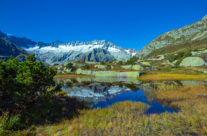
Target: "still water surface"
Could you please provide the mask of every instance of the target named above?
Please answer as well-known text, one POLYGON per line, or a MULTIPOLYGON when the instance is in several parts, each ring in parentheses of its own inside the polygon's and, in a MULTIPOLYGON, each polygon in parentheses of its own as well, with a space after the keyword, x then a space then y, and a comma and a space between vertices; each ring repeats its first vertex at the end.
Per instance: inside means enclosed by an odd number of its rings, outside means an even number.
MULTIPOLYGON (((155 90, 155 85, 160 84, 161 84, 161 82, 143 82, 139 81, 136 79, 124 79, 104 78, 79 78, 75 79, 58 79, 57 82, 61 82, 63 84, 62 89, 63 90, 67 92, 68 96, 75 97, 79 99, 88 101, 92 108, 105 108, 119 102, 127 101, 140 102, 148 104, 151 107, 144 113, 149 114, 155 113, 158 114, 165 112, 178 112, 178 111, 169 107, 163 105, 154 99, 152 95, 155 90)), ((162 81, 162 83, 168 84, 180 85, 189 84, 205 84, 204 82, 184 81, 162 81)))

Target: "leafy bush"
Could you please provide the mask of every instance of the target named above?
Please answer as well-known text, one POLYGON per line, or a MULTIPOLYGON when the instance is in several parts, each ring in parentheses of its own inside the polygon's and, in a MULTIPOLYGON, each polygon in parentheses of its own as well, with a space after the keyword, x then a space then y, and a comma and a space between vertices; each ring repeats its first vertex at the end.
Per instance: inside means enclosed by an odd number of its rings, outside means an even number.
POLYGON ((12 135, 11 132, 12 131, 17 130, 23 127, 22 126, 22 125, 20 121, 20 117, 19 115, 15 115, 10 117, 6 114, 5 114, 1 116, 0 119, 0 135, 12 135))
POLYGON ((19 115, 11 116, 10 118, 8 115, 4 115, 0 117, 0 130, 15 130, 21 127, 20 123, 20 119, 19 115))
POLYGON ((0 98, 2 101, 0 104, 0 112, 8 111, 10 113, 16 113, 28 108, 28 105, 34 102, 40 97, 42 96, 46 96, 51 95, 55 93, 60 90, 60 86, 55 85, 53 78, 56 74, 56 70, 52 68, 44 66, 42 62, 36 61, 34 55, 29 55, 31 56, 27 56, 26 61, 21 62, 17 59, 11 57, 8 61, 2 62, 4 61, 0 61, 0 94, 1 92, 0 98))
POLYGON ((172 55, 172 54, 167 56, 168 59, 170 62, 174 62, 175 60, 180 60, 177 62, 178 65, 178 62, 181 62, 182 60, 183 59, 187 57, 192 56, 192 54, 190 50, 185 52, 184 51, 179 52, 177 55, 172 55), (181 61, 180 61, 181 60, 181 61))
POLYGON ((138 59, 138 57, 134 56, 133 57, 128 60, 127 60, 126 64, 128 65, 132 65, 135 64, 138 59))
POLYGON ((168 55, 167 58, 170 62, 174 62, 177 58, 177 55, 168 55))
POLYGON ((106 68, 106 70, 110 70, 111 69, 111 65, 107 65, 106 68))
POLYGON ((85 65, 81 67, 81 68, 85 70, 89 70, 90 69, 90 65, 89 64, 85 64, 85 65))
POLYGON ((123 61, 120 61, 116 64, 120 66, 121 65, 123 65, 123 61))
POLYGON ((70 61, 66 66, 67 69, 73 69, 73 65, 70 61))
POLYGON ((104 65, 105 65, 105 62, 103 61, 99 64, 104 65))

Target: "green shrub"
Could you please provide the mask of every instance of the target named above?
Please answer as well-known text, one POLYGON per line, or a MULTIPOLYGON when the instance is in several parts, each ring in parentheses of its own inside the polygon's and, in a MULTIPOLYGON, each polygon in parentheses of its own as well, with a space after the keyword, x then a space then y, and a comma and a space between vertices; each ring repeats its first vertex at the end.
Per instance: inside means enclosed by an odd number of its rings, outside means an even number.
POLYGON ((177 63, 178 64, 178 62, 181 62, 183 58, 183 59, 187 57, 192 56, 192 54, 190 50, 189 51, 185 51, 186 52, 182 51, 178 53, 177 55, 172 55, 171 53, 170 55, 167 56, 167 58, 170 62, 174 62, 175 60, 179 60, 177 63), (180 61, 181 60, 181 61, 180 61))
POLYGON ((33 54, 29 56, 27 56, 26 61, 21 61, 21 63, 18 59, 12 58, 11 57, 8 61, 2 62, 4 61, 0 61, 0 89, 2 94, 0 96, 1 103, 0 104, 0 114, 5 111, 9 112, 10 113, 16 112, 20 112, 28 107, 31 103, 35 102, 35 100, 42 96, 52 95, 53 94, 60 90, 60 86, 56 86, 55 82, 53 78, 56 74, 56 70, 52 68, 46 66, 41 62, 36 60, 33 54))
POLYGON ((2 115, 0 118, 0 135, 3 135, 1 136, 6 135, 4 136, 9 135, 11 135, 11 132, 15 130, 17 130, 23 127, 22 126, 21 124, 19 115, 15 115, 10 117, 9 116, 5 114, 6 115, 2 115))
POLYGON ((168 55, 167 58, 170 62, 172 62, 176 60, 177 59, 177 55, 168 55))
POLYGON ((73 65, 70 61, 66 66, 67 69, 73 69, 73 65))
POLYGON ((89 70, 90 69, 90 65, 89 64, 85 64, 85 65, 81 67, 81 68, 85 70, 89 70))
POLYGON ((178 60, 174 65, 175 68, 178 68, 180 64, 184 58, 182 58, 178 60))
POLYGON ((105 61, 104 63, 103 61, 99 64, 104 65, 105 65, 105 61))
POLYGON ((138 59, 138 57, 134 56, 133 57, 128 60, 127 60, 126 64, 128 65, 132 65, 135 64, 138 59))
POLYGON ((107 65, 106 68, 106 70, 111 70, 111 65, 107 65))
POLYGON ((123 65, 123 61, 118 61, 117 65, 120 65, 118 66, 123 65))

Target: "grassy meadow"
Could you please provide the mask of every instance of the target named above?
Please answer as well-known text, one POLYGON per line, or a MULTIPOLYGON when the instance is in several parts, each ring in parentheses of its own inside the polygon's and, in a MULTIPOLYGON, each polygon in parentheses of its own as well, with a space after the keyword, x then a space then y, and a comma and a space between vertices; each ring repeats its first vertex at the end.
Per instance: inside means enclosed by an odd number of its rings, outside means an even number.
POLYGON ((145 81, 159 81, 174 80, 190 80, 203 81, 207 81, 207 74, 193 74, 189 73, 191 74, 185 73, 187 74, 182 73, 178 73, 177 75, 177 73, 161 72, 157 72, 155 73, 151 73, 145 74, 139 77, 138 80, 145 81))
MULTIPOLYGON (((87 105, 85 101, 81 101, 75 98, 68 97, 65 91, 61 91, 61 85, 54 82, 53 78, 65 78, 88 77, 87 75, 75 75, 71 74, 63 75, 57 75, 56 70, 49 67, 44 67, 42 63, 34 61, 34 56, 30 56, 26 62, 19 62, 15 59, 12 59, 7 62, 1 62, 1 67, 5 69, 0 75, 1 83, 0 89, 4 89, 4 93, 2 98, 12 100, 12 106, 15 108, 7 109, 11 106, 11 101, 3 101, 0 119, 0 135, 5 136, 69 136, 125 136, 175 136, 192 136, 207 135, 207 86, 203 84, 193 85, 177 85, 164 83, 158 84, 153 84, 153 91, 145 92, 147 96, 155 100, 164 105, 179 111, 171 113, 166 112, 159 114, 147 114, 145 113, 151 106, 140 102, 125 101, 117 103, 109 107, 101 109, 92 109, 87 105), (19 87, 14 91, 11 81, 19 87), (6 76, 9 71, 13 71, 13 76, 6 76), (22 70, 22 68, 26 69, 26 72, 22 70), (14 70, 18 67, 18 71, 14 70), (22 78, 26 79, 22 82, 22 78)), ((207 81, 207 74, 181 68, 172 69, 168 72, 164 71, 155 71, 145 72, 137 79, 146 82, 166 81, 170 80, 184 80, 207 81)))
POLYGON ((143 104, 145 103, 127 101, 118 103, 110 107, 103 109, 97 109, 81 110, 79 116, 70 120, 64 120, 61 122, 54 124, 38 126, 39 127, 32 127, 29 129, 15 133, 17 135, 33 135, 38 134, 38 136, 56 135, 57 136, 69 136, 67 135, 76 136, 82 135, 87 136, 94 136, 101 135, 106 136, 111 135, 118 136, 116 135, 125 136, 134 135, 138 136, 149 135, 161 136, 166 135, 170 136, 179 135, 207 135, 207 86, 203 85, 190 85, 178 86, 163 84, 159 84, 153 92, 153 97, 161 103, 179 110, 179 112, 175 113, 171 113, 153 114, 147 115, 143 113, 149 108, 149 105, 143 104))

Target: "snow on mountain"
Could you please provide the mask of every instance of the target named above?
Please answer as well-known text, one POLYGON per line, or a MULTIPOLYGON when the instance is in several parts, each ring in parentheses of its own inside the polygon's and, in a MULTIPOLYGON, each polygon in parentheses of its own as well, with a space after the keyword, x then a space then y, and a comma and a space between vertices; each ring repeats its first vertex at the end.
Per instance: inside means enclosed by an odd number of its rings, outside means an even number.
POLYGON ((95 61, 99 62, 101 61, 120 60, 126 60, 135 55, 138 51, 134 49, 127 49, 120 47, 117 46, 113 43, 108 41, 102 40, 97 40, 86 42, 75 41, 71 42, 65 43, 61 41, 58 41, 51 43, 36 42, 26 38, 22 37, 17 37, 8 35, 0 31, 0 35, 3 39, 7 40, 18 47, 23 49, 25 50, 30 54, 35 54, 36 58, 42 61, 52 65, 58 63, 56 64, 64 63, 69 61, 78 60, 91 61, 95 61))
POLYGON ((109 54, 115 58, 117 60, 126 60, 135 55, 138 52, 134 49, 127 49, 120 47, 116 46, 114 43, 103 40, 93 40, 95 41, 87 42, 78 42, 80 41, 74 42, 70 42, 66 43, 60 42, 60 41, 49 44, 37 44, 36 46, 28 48, 25 48, 25 50, 29 53, 35 53, 36 57, 41 60, 41 61, 46 62, 49 64, 61 63, 65 63, 65 62, 74 60, 79 58, 85 54, 89 54, 89 52, 91 52, 95 49, 102 49, 107 51, 108 52, 107 55, 109 55, 109 54))

